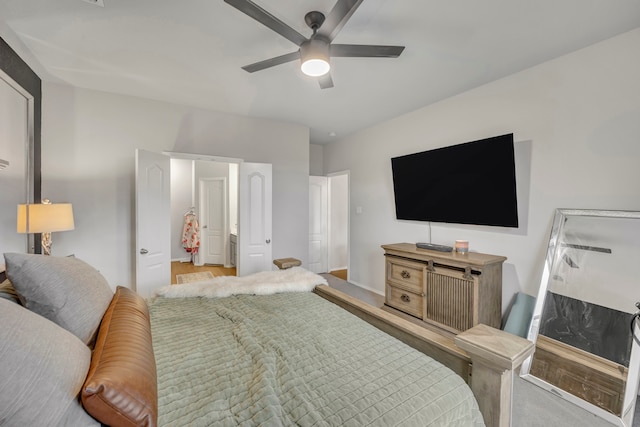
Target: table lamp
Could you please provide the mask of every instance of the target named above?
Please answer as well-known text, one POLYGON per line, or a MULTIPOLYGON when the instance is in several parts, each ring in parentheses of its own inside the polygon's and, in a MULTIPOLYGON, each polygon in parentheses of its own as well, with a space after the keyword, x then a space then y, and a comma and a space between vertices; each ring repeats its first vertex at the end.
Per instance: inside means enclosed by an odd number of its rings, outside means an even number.
POLYGON ((19 204, 17 210, 17 233, 42 233, 42 249, 44 255, 50 255, 52 242, 51 237, 51 232, 65 231, 74 229, 74 222, 72 206, 70 203, 59 203, 53 204, 45 198, 41 204, 19 204))

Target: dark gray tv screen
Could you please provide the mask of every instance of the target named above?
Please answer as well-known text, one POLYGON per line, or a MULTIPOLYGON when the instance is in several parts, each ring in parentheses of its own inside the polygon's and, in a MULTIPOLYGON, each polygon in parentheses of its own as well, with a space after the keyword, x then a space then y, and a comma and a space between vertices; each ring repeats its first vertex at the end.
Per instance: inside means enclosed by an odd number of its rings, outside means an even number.
POLYGON ((396 219, 508 227, 518 228, 518 219, 513 134, 507 134, 477 141, 391 158, 396 212, 396 219))

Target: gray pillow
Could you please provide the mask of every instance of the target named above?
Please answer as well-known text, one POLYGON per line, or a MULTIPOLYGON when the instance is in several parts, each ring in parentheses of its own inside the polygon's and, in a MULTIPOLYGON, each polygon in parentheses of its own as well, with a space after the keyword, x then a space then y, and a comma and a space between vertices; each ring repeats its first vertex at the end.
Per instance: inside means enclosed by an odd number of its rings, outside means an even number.
POLYGON ((0 424, 23 426, 100 426, 97 422, 85 412, 80 403, 78 397, 89 368, 91 356, 91 350, 72 334, 46 319, 16 304, 0 299, 0 366, 0 424))
POLYGON ((92 345, 103 315, 110 303, 113 296, 113 292, 105 279, 97 270, 76 257, 57 257, 41 255, 14 253, 5 253, 5 259, 8 277, 16 290, 23 305, 30 310, 47 318, 80 338, 85 344, 92 345))

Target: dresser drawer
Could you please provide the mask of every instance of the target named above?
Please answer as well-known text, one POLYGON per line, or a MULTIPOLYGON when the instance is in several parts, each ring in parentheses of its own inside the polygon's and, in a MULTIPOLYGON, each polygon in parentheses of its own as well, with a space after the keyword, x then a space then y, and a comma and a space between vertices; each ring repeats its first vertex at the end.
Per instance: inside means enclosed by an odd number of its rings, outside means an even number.
POLYGON ((421 294, 424 292, 423 287, 424 272, 425 268, 424 264, 416 263, 392 257, 387 257, 387 281, 397 285, 410 291, 416 293, 421 294))
POLYGON ((420 294, 417 294, 394 286, 387 283, 385 295, 386 303, 388 305, 404 312, 410 314, 419 318, 423 318, 424 297, 420 294))

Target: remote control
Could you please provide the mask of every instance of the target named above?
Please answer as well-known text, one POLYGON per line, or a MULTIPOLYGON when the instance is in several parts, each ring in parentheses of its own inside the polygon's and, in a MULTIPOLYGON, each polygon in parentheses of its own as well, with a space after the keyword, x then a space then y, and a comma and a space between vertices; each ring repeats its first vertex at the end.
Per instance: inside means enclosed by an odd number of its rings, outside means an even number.
POLYGON ((436 244, 418 242, 420 243, 416 243, 416 247, 422 249, 432 250, 442 252, 451 252, 453 251, 453 247, 449 246, 436 244))

